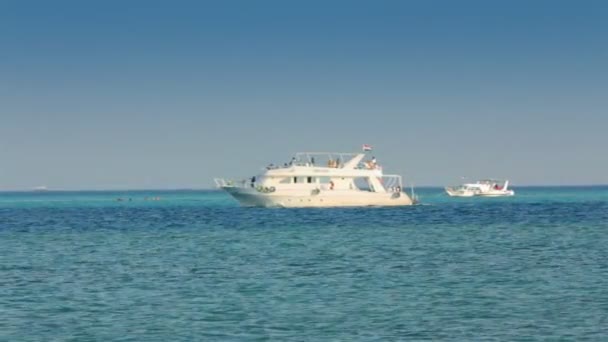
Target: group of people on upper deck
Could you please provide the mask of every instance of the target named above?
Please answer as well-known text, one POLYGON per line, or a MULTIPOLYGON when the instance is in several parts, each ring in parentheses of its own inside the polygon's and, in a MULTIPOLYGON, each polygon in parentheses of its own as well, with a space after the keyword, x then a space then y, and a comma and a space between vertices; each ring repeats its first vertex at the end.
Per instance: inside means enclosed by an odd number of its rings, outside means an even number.
POLYGON ((373 156, 372 155, 372 159, 365 162, 365 168, 370 169, 377 169, 379 166, 375 157, 373 156))
MULTIPOLYGON (((360 164, 358 168, 363 168, 372 170, 380 168, 376 159, 373 155, 372 158, 360 164)), ((298 161, 296 157, 293 157, 289 163, 285 163, 282 167, 278 165, 270 164, 265 168, 269 170, 283 168, 288 168, 297 164, 298 161)), ((327 162, 327 167, 332 168, 340 168, 342 165, 339 159, 329 159, 327 162)), ((307 166, 315 166, 315 161, 314 157, 310 157, 309 163, 304 164, 307 166)))

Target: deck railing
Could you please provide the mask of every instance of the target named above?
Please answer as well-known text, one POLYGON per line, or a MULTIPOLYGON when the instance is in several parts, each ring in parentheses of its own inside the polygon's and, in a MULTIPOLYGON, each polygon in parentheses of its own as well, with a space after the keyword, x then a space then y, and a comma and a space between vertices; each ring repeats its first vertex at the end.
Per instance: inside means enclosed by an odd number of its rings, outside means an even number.
POLYGON ((247 187, 250 181, 248 180, 238 180, 240 181, 229 180, 222 178, 214 178, 215 183, 218 188, 231 187, 247 187))
POLYGON ((381 182, 388 193, 389 192, 401 192, 403 188, 402 185, 402 179, 400 175, 383 175, 381 178, 381 182))

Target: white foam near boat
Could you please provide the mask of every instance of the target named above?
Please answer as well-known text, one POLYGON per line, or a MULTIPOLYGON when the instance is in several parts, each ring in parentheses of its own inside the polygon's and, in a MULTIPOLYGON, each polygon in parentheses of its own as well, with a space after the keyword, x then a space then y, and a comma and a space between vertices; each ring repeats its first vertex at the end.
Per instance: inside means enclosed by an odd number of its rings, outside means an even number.
POLYGON ((445 190, 448 195, 454 197, 470 197, 477 196, 492 197, 513 196, 515 191, 508 189, 509 181, 507 180, 493 180, 489 179, 487 180, 481 180, 474 183, 466 183, 459 186, 450 187, 446 187, 445 190))
POLYGON ((280 166, 269 165, 263 172, 249 179, 238 181, 230 181, 219 178, 215 179, 216 186, 227 192, 244 206, 279 207, 337 207, 370 206, 405 206, 414 204, 414 198, 403 191, 402 177, 398 175, 385 175, 380 165, 367 153, 341 153, 329 152, 323 153, 303 152, 297 154, 291 161, 280 166))

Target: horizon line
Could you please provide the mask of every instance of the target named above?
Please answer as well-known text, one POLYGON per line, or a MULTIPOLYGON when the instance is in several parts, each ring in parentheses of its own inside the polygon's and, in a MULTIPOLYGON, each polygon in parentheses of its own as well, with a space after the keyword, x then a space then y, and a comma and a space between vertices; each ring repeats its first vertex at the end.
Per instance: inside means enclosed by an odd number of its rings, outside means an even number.
MULTIPOLYGON (((23 189, 0 189, 0 193, 15 192, 34 192, 38 193, 53 192, 85 192, 83 191, 98 192, 125 191, 208 191, 215 190, 219 191, 222 189, 215 187, 187 187, 165 188, 156 188, 152 187, 150 188, 74 188, 76 189, 48 188, 43 190, 31 188, 23 189)), ((514 186, 514 188, 523 188, 546 187, 558 188, 561 187, 567 188, 578 187, 608 187, 608 184, 604 183, 605 184, 527 184, 514 186)), ((419 188, 444 188, 444 185, 430 185, 418 185, 414 186, 414 189, 419 188)))

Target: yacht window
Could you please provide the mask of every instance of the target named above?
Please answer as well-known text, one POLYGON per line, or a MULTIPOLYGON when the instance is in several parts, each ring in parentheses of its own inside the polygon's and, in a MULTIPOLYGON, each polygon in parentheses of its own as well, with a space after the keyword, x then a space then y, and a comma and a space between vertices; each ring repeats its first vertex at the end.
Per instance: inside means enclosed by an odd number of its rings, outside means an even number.
POLYGON ((284 178, 278 183, 285 184, 289 184, 291 181, 291 179, 289 178, 284 178))
POLYGON ((307 177, 307 181, 308 183, 312 183, 312 179, 314 178, 311 177, 307 177))
POLYGON ((293 183, 297 183, 297 177, 293 177, 293 183))

